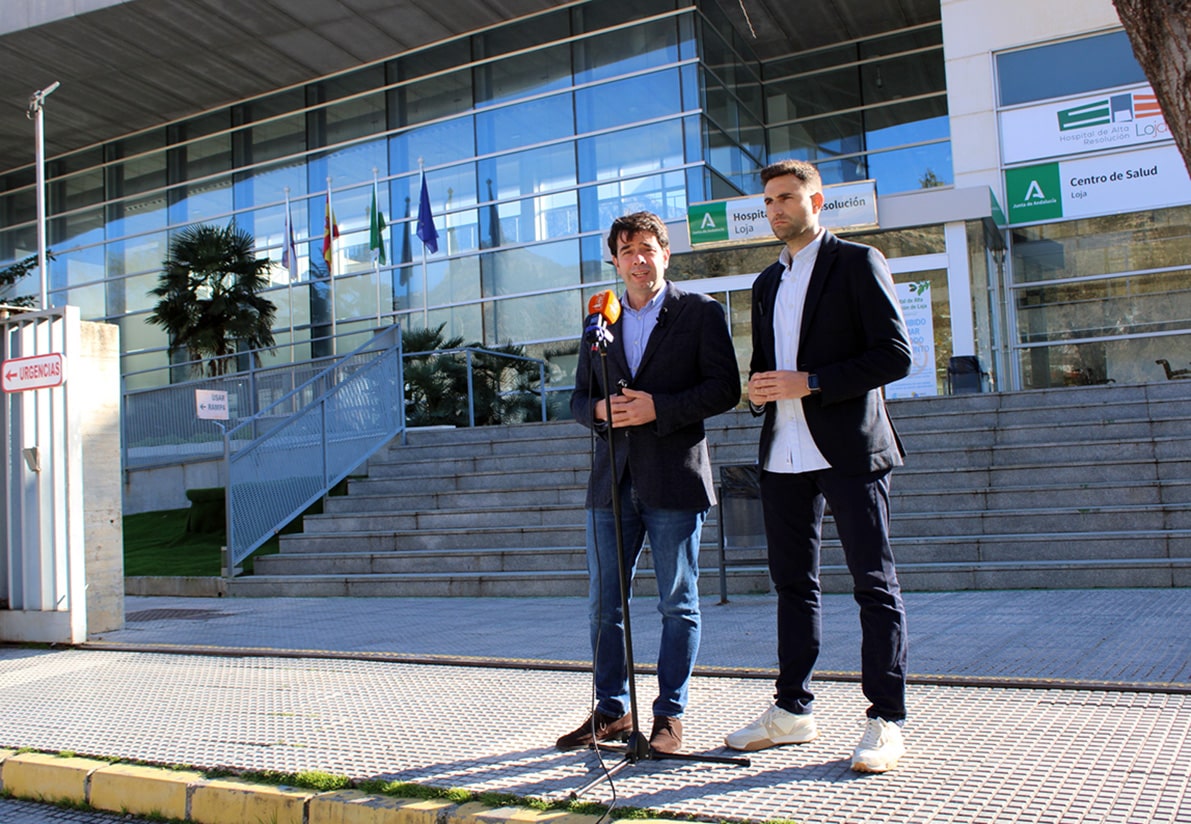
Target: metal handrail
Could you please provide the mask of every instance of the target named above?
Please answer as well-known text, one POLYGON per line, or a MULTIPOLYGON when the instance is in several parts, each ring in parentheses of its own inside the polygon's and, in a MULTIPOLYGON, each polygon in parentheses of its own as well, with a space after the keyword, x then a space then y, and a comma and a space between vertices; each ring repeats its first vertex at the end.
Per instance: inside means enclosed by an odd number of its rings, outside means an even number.
POLYGON ((227 544, 224 572, 231 577, 244 559, 291 520, 324 495, 372 454, 392 441, 405 427, 401 338, 398 327, 391 327, 266 407, 223 433, 224 449, 227 544), (233 451, 232 444, 241 433, 252 433, 252 441, 233 451), (297 412, 290 412, 293 402, 314 395, 297 412), (274 410, 284 411, 284 417, 271 415, 274 410))

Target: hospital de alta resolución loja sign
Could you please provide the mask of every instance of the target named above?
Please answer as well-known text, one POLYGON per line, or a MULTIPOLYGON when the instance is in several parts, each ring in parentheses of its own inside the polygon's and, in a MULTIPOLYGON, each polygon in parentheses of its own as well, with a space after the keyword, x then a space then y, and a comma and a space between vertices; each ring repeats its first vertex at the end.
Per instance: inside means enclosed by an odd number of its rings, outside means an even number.
MULTIPOLYGON (((766 214, 763 195, 745 197, 688 205, 688 227, 692 247, 746 243, 775 242, 766 214)), ((876 188, 875 180, 862 181, 823 186, 824 205, 820 215, 821 224, 832 231, 851 230, 878 226, 876 188)))

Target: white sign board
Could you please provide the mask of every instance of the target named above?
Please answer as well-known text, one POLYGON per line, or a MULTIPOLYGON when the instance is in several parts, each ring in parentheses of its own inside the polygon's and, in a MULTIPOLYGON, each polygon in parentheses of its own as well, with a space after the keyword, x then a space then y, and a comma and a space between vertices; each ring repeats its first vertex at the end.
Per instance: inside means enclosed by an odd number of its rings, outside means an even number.
POLYGON ((905 398, 935 396, 938 392, 935 365, 935 349, 931 303, 931 290, 929 281, 895 284, 897 294, 907 326, 912 349, 912 364, 909 376, 885 386, 886 398, 905 398))
POLYGON ((1119 153, 1105 154, 1008 169, 1005 174, 1009 222, 1015 224, 1044 220, 1088 217, 1191 203, 1191 181, 1180 151, 1172 144, 1119 153))
POLYGON ((63 356, 59 353, 48 354, 4 360, 0 366, 0 384, 5 392, 16 392, 61 386, 65 379, 65 366, 63 356))
MULTIPOLYGON (((693 205, 688 207, 688 227, 692 246, 749 242, 774 242, 774 237, 766 215, 764 196, 758 195, 693 205)), ((820 213, 820 224, 829 230, 837 231, 878 226, 876 187, 875 180, 823 186, 824 205, 820 213)))
POLYGON ((229 416, 227 392, 219 390, 195 390, 197 418, 208 420, 227 420, 229 416))
POLYGON ((999 114, 1003 163, 1010 164, 1110 149, 1127 148, 1173 138, 1150 86, 1141 86, 1131 90, 1104 92, 1095 95, 1004 111, 999 114))

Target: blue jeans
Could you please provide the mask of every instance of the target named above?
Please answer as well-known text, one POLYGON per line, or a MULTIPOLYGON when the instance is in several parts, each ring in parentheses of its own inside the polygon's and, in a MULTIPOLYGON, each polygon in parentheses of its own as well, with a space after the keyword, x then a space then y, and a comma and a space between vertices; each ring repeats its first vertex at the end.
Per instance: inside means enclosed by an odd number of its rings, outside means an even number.
MULTIPOLYGON (((687 702, 689 681, 699 645, 701 624, 697 582, 700 535, 707 512, 649 508, 639 501, 630 482, 620 487, 624 564, 631 598, 631 585, 644 540, 648 534, 658 586, 662 629, 657 670, 659 695, 653 704, 653 715, 681 717, 687 702)), ((617 547, 613 509, 587 510, 587 557, 589 576, 589 613, 598 712, 618 718, 630 709, 623 615, 616 554, 617 547)))

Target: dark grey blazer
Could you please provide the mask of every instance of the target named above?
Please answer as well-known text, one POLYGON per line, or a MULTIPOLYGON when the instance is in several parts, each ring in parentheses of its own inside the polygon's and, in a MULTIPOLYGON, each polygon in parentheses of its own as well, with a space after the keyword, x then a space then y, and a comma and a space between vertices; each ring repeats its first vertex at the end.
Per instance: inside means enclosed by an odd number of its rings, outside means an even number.
MULTIPOLYGON (((826 231, 811 274, 802 321, 798 352, 798 371, 814 372, 818 376, 822 392, 801 399, 813 441, 833 468, 848 474, 862 474, 901 465, 904 451, 885 407, 882 386, 908 375, 912 363, 910 342, 887 262, 877 249, 843 240, 826 231)), ((784 267, 776 262, 760 274, 753 285, 752 323, 753 345, 750 373, 775 370, 774 307, 784 267)), ((765 404, 759 459, 764 466, 772 438, 776 404, 765 404)))
POLYGON ((635 491, 645 505, 662 509, 703 510, 716 503, 703 419, 733 409, 741 397, 740 375, 723 307, 709 296, 684 292, 668 281, 664 301, 635 378, 631 375, 620 336, 621 319, 609 327, 614 337, 603 357, 582 341, 571 408, 575 420, 598 433, 586 500, 587 508, 611 508, 611 480, 607 425, 595 426, 594 404, 605 399, 604 358, 614 395, 622 384, 651 394, 658 418, 649 424, 613 430, 619 483, 628 467, 635 491))

